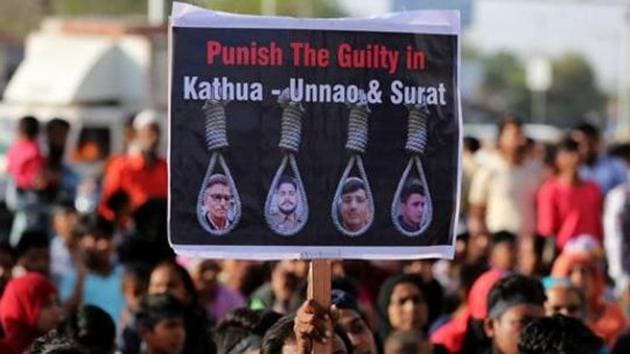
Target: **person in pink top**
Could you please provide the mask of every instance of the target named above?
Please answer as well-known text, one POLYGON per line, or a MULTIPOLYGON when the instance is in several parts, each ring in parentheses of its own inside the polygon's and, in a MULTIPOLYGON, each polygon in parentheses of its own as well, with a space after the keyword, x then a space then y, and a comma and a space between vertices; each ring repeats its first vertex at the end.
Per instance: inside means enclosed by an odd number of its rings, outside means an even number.
POLYGON ((580 161, 578 143, 568 138, 558 144, 555 159, 556 175, 545 182, 538 191, 537 200, 537 225, 538 233, 545 236, 555 237, 557 247, 561 250, 567 241, 582 234, 592 235, 601 242, 603 233, 602 224, 602 215, 603 199, 599 188, 594 182, 582 180, 579 176, 580 161))
POLYGON ((14 142, 9 148, 6 155, 8 173, 12 182, 11 189, 7 191, 7 204, 15 213, 8 241, 13 245, 17 245, 23 232, 28 229, 37 229, 42 230, 46 228, 48 224, 46 206, 43 202, 42 190, 46 187, 45 168, 45 159, 37 143, 37 137, 39 133, 39 123, 37 119, 31 116, 21 118, 18 124, 17 136, 14 142))
POLYGON ((10 175, 15 181, 18 190, 23 191, 37 189, 41 188, 41 180, 44 163, 44 157, 40 150, 37 141, 37 136, 39 132, 39 123, 35 117, 28 116, 21 119, 18 124, 17 138, 7 151, 7 168, 10 175))

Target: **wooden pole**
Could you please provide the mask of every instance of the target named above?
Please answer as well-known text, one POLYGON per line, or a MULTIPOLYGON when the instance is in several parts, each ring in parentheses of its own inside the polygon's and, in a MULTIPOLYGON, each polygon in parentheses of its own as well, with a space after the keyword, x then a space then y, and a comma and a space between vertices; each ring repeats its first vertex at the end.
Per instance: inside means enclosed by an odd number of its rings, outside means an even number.
MULTIPOLYGON (((308 280, 308 298, 313 299, 324 308, 328 309, 331 304, 331 260, 318 259, 316 260, 311 260, 310 264, 308 280)), ((324 343, 313 341, 313 354, 328 354, 332 353, 332 339, 324 343)))

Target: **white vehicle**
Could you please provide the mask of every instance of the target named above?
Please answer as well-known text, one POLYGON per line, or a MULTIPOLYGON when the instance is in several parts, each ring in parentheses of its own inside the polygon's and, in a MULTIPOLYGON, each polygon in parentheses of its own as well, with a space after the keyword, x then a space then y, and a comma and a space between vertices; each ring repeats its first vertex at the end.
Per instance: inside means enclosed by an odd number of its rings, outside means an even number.
POLYGON ((30 35, 26 42, 25 57, 7 86, 0 104, 0 174, 5 173, 4 155, 7 147, 12 142, 18 120, 25 115, 32 115, 43 123, 55 117, 67 120, 71 126, 65 157, 81 175, 90 175, 101 171, 108 154, 122 152, 124 124, 127 119, 145 109, 155 110, 164 127, 166 122, 167 92, 167 39, 165 26, 152 26, 143 21, 79 19, 67 20, 49 19, 43 22, 40 30, 30 35))

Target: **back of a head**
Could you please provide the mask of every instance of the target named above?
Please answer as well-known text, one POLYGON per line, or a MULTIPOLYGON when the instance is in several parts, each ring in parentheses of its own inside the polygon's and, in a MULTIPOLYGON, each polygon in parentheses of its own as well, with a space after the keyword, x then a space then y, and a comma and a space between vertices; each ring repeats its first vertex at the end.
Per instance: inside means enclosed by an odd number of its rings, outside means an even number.
POLYGON ((507 306, 518 304, 531 304, 543 307, 546 297, 543 286, 539 280, 519 274, 512 274, 498 281, 491 289, 488 296, 487 301, 488 317, 494 317, 505 310, 507 306))
POLYGON ((213 331, 213 338, 217 346, 217 350, 219 354, 224 353, 229 353, 237 344, 253 334, 253 332, 259 320, 260 312, 246 308, 241 308, 228 312, 225 316, 217 325, 213 331))
POLYGON ((17 258, 18 258, 25 254, 29 250, 36 248, 49 248, 49 238, 47 234, 43 231, 39 230, 27 230, 22 233, 19 241, 15 247, 15 254, 17 258))
POLYGON ((20 133, 25 137, 31 140, 35 139, 39 133, 40 126, 39 122, 35 117, 31 116, 26 116, 21 118, 18 124, 18 129, 20 133))
POLYGON ((261 354, 273 354, 282 353, 282 349, 285 343, 294 337, 293 326, 294 328, 294 315, 286 315, 279 320, 272 326, 268 330, 263 339, 261 351, 261 354))
POLYGON ((525 327, 522 333, 518 344, 519 354, 597 354, 603 346, 603 340, 597 336, 585 325, 579 320, 574 318, 561 315, 555 315, 551 317, 543 317, 534 320, 525 327))
POLYGON ((253 331, 256 334, 263 337, 266 333, 279 319, 283 317, 283 315, 279 313, 272 310, 266 309, 268 310, 257 310, 259 318, 258 322, 256 326, 253 331))
POLYGON ((153 295, 147 295, 141 302, 140 307, 135 317, 139 328, 153 329, 157 323, 165 319, 172 318, 185 318, 185 310, 184 305, 179 302, 176 298, 168 294, 155 294, 153 295))
POLYGON ((463 138, 463 142, 464 150, 473 153, 477 152, 481 147, 480 141, 476 138, 471 136, 466 136, 463 138))
POLYGON ((247 308, 238 308, 231 311, 224 315, 223 319, 217 324, 216 328, 218 329, 224 326, 234 326, 244 328, 248 330, 253 330, 256 326, 259 320, 260 316, 260 312, 247 308))
POLYGON ((213 330, 213 338, 216 344, 218 354, 226 353, 233 354, 249 353, 253 350, 257 352, 261 349, 263 338, 267 332, 283 315, 271 310, 252 310, 245 308, 241 308, 230 312, 221 320, 213 330))
POLYGON ((218 328, 212 331, 212 338, 216 345, 217 351, 218 354, 227 354, 232 352, 242 342, 251 336, 255 336, 247 329, 241 327, 231 326, 225 326, 220 329, 218 328))
POLYGON ((111 353, 115 345, 116 328, 114 322, 108 313, 96 306, 90 305, 84 305, 74 312, 70 314, 61 327, 63 334, 72 338, 77 342, 89 349, 91 354, 100 354, 111 353))
POLYGON ((389 335, 385 341, 384 348, 385 354, 422 354, 420 351, 420 343, 422 338, 422 334, 418 332, 412 331, 394 331, 389 335))

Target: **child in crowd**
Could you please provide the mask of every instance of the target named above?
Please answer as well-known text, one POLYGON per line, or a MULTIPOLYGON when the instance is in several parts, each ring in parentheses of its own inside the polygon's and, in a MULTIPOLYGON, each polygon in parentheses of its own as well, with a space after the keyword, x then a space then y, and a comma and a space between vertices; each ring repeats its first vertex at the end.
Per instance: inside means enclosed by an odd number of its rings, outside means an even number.
POLYGON ((43 185, 41 180, 43 171, 44 161, 44 157, 39 147, 37 140, 40 128, 38 120, 30 115, 21 119, 18 124, 17 137, 15 141, 9 148, 6 155, 8 172, 13 179, 17 188, 18 192, 22 192, 40 189, 43 185))
POLYGON ((161 294, 157 295, 149 295, 143 300, 136 315, 136 322, 137 322, 144 349, 142 352, 148 354, 180 354, 184 353, 184 345, 186 340, 185 317, 185 313, 184 306, 173 296, 166 294, 161 294))
POLYGON ((508 231, 500 231, 494 233, 491 235, 492 241, 490 252, 489 262, 491 267, 507 271, 513 271, 516 264, 516 235, 508 231))
POLYGON ((69 203, 67 204, 59 204, 52 209, 51 216, 51 220, 53 236, 50 242, 50 268, 52 279, 58 285, 63 275, 76 272, 73 256, 76 246, 76 239, 73 234, 73 230, 78 218, 77 210, 69 203))
POLYGON ((39 147, 37 140, 40 128, 38 120, 31 116, 23 117, 18 123, 17 137, 6 153, 7 171, 12 180, 13 194, 8 192, 7 204, 14 209, 15 213, 10 235, 11 244, 15 246, 24 230, 33 228, 42 229, 46 227, 45 214, 42 209, 40 191, 45 187, 44 174, 45 159, 39 147))

